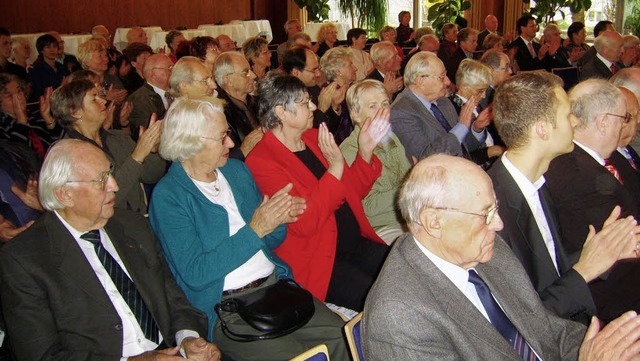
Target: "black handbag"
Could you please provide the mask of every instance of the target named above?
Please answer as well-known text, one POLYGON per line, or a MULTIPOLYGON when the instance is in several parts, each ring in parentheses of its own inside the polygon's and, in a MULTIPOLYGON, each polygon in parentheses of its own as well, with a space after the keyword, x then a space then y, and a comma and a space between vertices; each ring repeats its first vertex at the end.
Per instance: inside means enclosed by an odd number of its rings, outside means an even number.
POLYGON ((221 328, 226 337, 234 341, 245 342, 274 339, 291 333, 307 324, 314 314, 315 310, 312 294, 290 279, 280 279, 275 283, 244 295, 227 299, 215 305, 215 311, 220 321, 221 328), (243 334, 235 332, 229 328, 225 320, 221 317, 220 310, 227 312, 237 313, 246 323, 259 332, 255 334, 243 334))

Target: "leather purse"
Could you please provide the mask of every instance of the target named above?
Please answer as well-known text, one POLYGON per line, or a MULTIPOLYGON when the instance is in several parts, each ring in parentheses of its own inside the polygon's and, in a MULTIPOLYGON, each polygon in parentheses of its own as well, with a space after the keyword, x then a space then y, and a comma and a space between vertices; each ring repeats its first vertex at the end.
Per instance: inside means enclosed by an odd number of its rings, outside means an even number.
POLYGON ((244 295, 226 299, 215 305, 215 311, 219 319, 223 333, 231 340, 245 342, 274 339, 291 333, 307 324, 314 314, 315 310, 312 294, 290 279, 280 279, 275 283, 244 295), (237 313, 244 321, 258 332, 254 334, 244 334, 232 331, 221 315, 220 310, 227 312, 237 313))

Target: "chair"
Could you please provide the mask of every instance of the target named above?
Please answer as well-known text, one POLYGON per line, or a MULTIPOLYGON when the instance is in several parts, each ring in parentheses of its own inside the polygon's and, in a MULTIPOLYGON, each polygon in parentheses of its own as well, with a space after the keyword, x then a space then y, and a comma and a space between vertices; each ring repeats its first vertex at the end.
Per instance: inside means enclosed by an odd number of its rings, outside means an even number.
POLYGON ((344 325, 345 331, 349 347, 352 355, 353 361, 364 361, 364 358, 362 350, 361 335, 361 321, 363 313, 361 312, 344 325))
POLYGON ((328 349, 325 344, 321 344, 314 347, 291 359, 290 361, 329 361, 328 349))
POLYGON ((564 84, 564 90, 568 90, 579 82, 579 72, 577 67, 567 67, 563 68, 555 68, 551 69, 552 73, 559 76, 563 80, 564 84))

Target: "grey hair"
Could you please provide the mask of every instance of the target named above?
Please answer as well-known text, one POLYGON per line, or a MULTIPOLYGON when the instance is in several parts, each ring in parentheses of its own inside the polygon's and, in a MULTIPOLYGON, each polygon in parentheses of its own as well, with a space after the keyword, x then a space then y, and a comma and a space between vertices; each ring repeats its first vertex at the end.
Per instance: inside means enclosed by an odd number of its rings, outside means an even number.
POLYGON ((234 59, 238 57, 245 58, 240 52, 234 51, 230 52, 225 52, 219 55, 216 59, 214 66, 214 75, 217 83, 221 88, 225 89, 224 77, 231 74, 235 71, 233 64, 234 59))
POLYGON ((546 37, 551 31, 555 31, 556 29, 559 33, 560 32, 560 28, 555 24, 553 23, 549 23, 545 28, 543 31, 544 36, 546 37))
POLYGON ((470 87, 483 86, 488 87, 494 82, 490 68, 478 61, 470 59, 464 59, 460 64, 455 74, 457 87, 461 87, 463 86, 470 87))
POLYGON ((640 68, 622 68, 614 75, 609 80, 613 85, 626 88, 632 91, 636 96, 640 95, 640 68))
POLYGON ((39 176, 38 187, 39 198, 42 205, 46 210, 52 211, 65 208, 65 205, 55 196, 55 191, 63 186, 70 180, 74 173, 74 153, 71 149, 75 147, 89 144, 81 140, 75 139, 63 139, 54 143, 49 149, 43 163, 39 176))
POLYGON ((183 96, 174 101, 165 116, 160 142, 159 153, 165 160, 181 162, 190 158, 194 155, 202 151, 204 144, 201 137, 207 131, 210 126, 210 116, 205 112, 209 111, 219 113, 224 118, 224 109, 223 102, 219 99, 211 97, 193 98, 183 96))
POLYGON ((397 51, 394 45, 389 41, 381 41, 376 43, 371 47, 370 52, 370 56, 373 63, 376 64, 380 61, 382 61, 397 54, 397 51))
POLYGON ((500 67, 502 59, 506 59, 509 60, 508 55, 498 50, 494 49, 488 49, 483 55, 479 61, 488 67, 496 69, 500 67))
POLYGON ((617 111, 618 105, 624 101, 622 93, 617 87, 603 79, 589 79, 580 83, 571 89, 568 95, 571 105, 571 112, 580 120, 576 129, 583 129, 588 127, 597 116, 604 113, 617 111))
POLYGON ((418 163, 409 173, 402 185, 399 191, 398 202, 398 206, 405 221, 410 228, 420 224, 420 213, 426 208, 432 208, 443 207, 445 204, 444 200, 448 198, 448 174, 447 167, 441 162, 435 162, 435 164, 429 164, 447 156, 439 154, 435 154, 418 163))
POLYGON ((361 102, 363 99, 363 93, 371 91, 377 91, 389 97, 389 95, 387 91, 384 87, 383 83, 377 80, 370 79, 366 79, 355 83, 348 88, 346 95, 346 100, 350 115, 352 119, 358 118, 361 111, 361 102))
POLYGON ((274 129, 282 124, 281 120, 276 113, 276 107, 280 105, 286 110, 295 113, 294 102, 302 100, 307 91, 306 87, 302 81, 293 75, 272 73, 259 83, 258 87, 259 101, 258 116, 263 127, 269 129, 274 129))
POLYGON ((92 58, 94 54, 102 51, 106 51, 104 44, 99 40, 92 38, 83 43, 78 47, 78 51, 77 58, 80 63, 85 70, 87 68, 86 63, 88 61, 92 58))
POLYGON ((347 58, 351 58, 353 54, 351 48, 339 47, 334 47, 325 53, 320 60, 320 67, 322 71, 325 75, 328 81, 333 81, 337 76, 337 70, 342 68, 345 66, 345 62, 347 58))
POLYGON ((172 96, 178 97, 181 95, 180 88, 180 84, 185 83, 189 83, 193 81, 193 66, 197 63, 202 65, 203 64, 201 60, 195 57, 191 56, 184 56, 177 61, 173 66, 169 80, 170 92, 172 96))
POLYGON ((430 68, 430 61, 439 60, 436 54, 429 52, 418 52, 410 59, 405 69, 404 77, 404 81, 405 85, 413 85, 418 77, 419 76, 428 72, 430 68))

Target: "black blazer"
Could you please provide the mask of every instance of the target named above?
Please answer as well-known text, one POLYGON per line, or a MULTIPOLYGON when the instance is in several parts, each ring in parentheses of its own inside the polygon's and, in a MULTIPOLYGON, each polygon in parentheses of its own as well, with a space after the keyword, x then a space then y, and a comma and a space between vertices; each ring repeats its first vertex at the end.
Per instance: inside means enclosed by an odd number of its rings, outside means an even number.
MULTIPOLYGON (((384 79, 383 77, 377 69, 375 69, 364 79, 370 79, 377 80, 383 83, 384 83, 384 79)), ((391 102, 393 102, 398 94, 404 89, 404 85, 401 89, 391 95, 391 102)))
MULTIPOLYGON (((532 57, 528 47, 524 40, 520 36, 512 43, 517 46, 517 50, 515 58, 521 71, 528 71, 542 69, 544 68, 544 64, 540 59, 536 57, 532 57)), ((539 52, 541 47, 539 43, 535 42, 532 42, 532 45, 537 55, 539 52)))
POLYGON ((589 289, 585 281, 573 268, 567 257, 561 242, 561 236, 555 208, 547 189, 544 185, 539 191, 541 203, 555 244, 556 260, 560 276, 556 271, 534 217, 525 198, 517 184, 505 167, 502 159, 498 159, 488 171, 493 183, 495 193, 501 207, 500 215, 505 227, 499 233, 512 250, 523 266, 545 306, 559 316, 586 324, 590 323, 590 317, 595 314, 596 308, 589 289))
MULTIPOLYGON (((638 197, 632 195, 599 163, 581 148, 576 145, 571 153, 562 155, 554 159, 545 175, 546 183, 558 212, 563 245, 572 264, 577 261, 588 232, 588 226, 592 225, 599 230, 615 205, 621 205, 623 218, 630 214, 638 219, 639 213, 638 197)), ((598 317, 606 322, 613 320, 624 312, 630 310, 640 311, 640 283, 636 280, 640 279, 640 262, 636 260, 618 261, 610 272, 591 282, 589 286, 597 308, 598 317)))
POLYGON ((148 127, 152 112, 156 114, 158 120, 163 119, 166 111, 163 101, 160 95, 155 92, 152 86, 145 82, 141 87, 128 96, 127 100, 132 103, 132 110, 129 118, 132 137, 136 141, 138 138, 139 130, 140 126, 148 127))
MULTIPOLYGON (((224 109, 225 116, 231 130, 231 138, 234 142, 234 146, 230 152, 230 157, 244 161, 244 156, 239 148, 246 135, 255 129, 247 117, 244 111, 235 105, 230 98, 230 97, 222 88, 218 87, 218 98, 223 99, 226 103, 224 109)), ((252 113, 254 114, 257 122, 257 99, 249 94, 247 97, 247 106, 252 113)))
POLYGON ((597 56, 593 56, 589 61, 585 62, 581 70, 580 75, 580 80, 582 81, 587 79, 596 78, 609 79, 613 74, 610 68, 605 65, 597 56))
MULTIPOLYGON (((120 318, 86 258, 69 232, 52 212, 47 212, 29 228, 3 247, 0 253, 0 267, 2 307, 14 351, 19 360, 57 359, 72 360, 119 360, 122 352, 123 327, 120 318)), ((105 228, 127 270, 156 321, 166 344, 175 345, 174 334, 181 329, 192 329, 206 336, 207 329, 206 314, 192 307, 175 281, 162 255, 162 251, 146 219, 138 213, 117 209, 115 215, 110 219, 105 228)))

